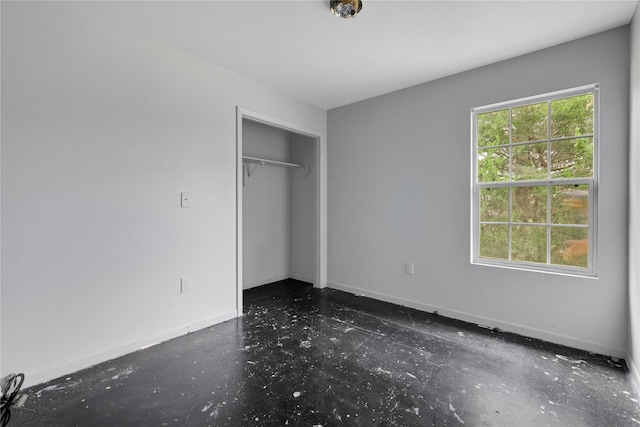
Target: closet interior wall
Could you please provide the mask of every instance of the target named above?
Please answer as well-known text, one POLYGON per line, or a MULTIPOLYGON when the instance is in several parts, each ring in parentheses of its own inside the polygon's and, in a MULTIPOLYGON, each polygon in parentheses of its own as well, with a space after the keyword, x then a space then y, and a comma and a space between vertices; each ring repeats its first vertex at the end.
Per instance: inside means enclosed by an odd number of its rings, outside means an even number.
POLYGON ((301 170, 275 166, 248 165, 253 170, 247 180, 247 164, 243 163, 245 170, 245 184, 242 189, 243 251, 243 290, 289 278, 294 278, 315 285, 317 262, 317 198, 316 141, 310 137, 243 118, 242 127, 242 155, 309 166, 308 175, 301 170))

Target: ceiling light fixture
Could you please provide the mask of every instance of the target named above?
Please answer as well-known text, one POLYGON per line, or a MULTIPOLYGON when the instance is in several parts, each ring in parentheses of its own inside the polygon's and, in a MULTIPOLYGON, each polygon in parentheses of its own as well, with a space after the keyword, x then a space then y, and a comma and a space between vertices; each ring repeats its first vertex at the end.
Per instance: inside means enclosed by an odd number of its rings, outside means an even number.
POLYGON ((330 8, 331 12, 337 16, 344 18, 351 18, 356 16, 362 9, 362 0, 330 0, 330 8))

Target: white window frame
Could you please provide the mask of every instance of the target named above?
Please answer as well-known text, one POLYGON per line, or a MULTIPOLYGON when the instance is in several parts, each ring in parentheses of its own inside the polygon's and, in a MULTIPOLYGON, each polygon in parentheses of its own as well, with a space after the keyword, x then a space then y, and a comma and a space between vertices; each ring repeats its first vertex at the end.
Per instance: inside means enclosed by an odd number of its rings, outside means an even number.
MULTIPOLYGON (((594 84, 585 86, 503 102, 487 105, 471 109, 471 245, 471 264, 540 272, 585 277, 598 277, 597 207, 598 203, 599 162, 599 84, 594 84), (593 174, 592 178, 551 179, 532 181, 509 181, 489 183, 478 183, 477 176, 477 115, 480 114, 565 98, 593 93, 594 106, 593 137, 593 174), (547 230, 547 263, 538 263, 517 261, 511 260, 511 250, 509 246, 509 259, 505 260, 480 257, 480 188, 514 188, 526 186, 553 185, 589 184, 588 237, 588 266, 585 268, 550 264, 550 243, 549 234, 551 225, 549 215, 545 226, 547 230)), ((509 202, 509 218, 505 224, 518 225, 519 223, 511 222, 511 202, 509 202)), ((553 141, 569 138, 551 138, 550 131, 545 142, 549 144, 553 141)), ((551 123, 549 116, 548 120, 550 130, 551 123)), ((512 143, 510 133, 510 148, 512 143)), ((511 245, 511 237, 508 244, 511 245)))

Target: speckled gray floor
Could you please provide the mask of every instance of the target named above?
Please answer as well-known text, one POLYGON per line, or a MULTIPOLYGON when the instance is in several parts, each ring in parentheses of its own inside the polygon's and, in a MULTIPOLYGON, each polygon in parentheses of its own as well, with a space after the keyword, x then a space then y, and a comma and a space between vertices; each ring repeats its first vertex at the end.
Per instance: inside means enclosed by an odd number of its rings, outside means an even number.
POLYGON ((495 331, 425 313, 329 289, 319 291, 297 281, 284 281, 245 292, 245 316, 96 366, 27 390, 29 395, 25 410, 14 410, 10 426, 282 426, 548 426, 591 426, 595 427, 640 426, 640 407, 624 365, 600 356, 495 331))

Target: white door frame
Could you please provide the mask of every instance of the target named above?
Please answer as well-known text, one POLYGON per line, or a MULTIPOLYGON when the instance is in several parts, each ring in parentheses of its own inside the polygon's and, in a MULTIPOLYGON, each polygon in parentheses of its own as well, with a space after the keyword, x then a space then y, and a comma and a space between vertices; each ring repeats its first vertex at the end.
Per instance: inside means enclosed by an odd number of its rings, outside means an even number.
POLYGON ((316 276, 314 280, 314 287, 321 288, 326 287, 327 281, 327 190, 326 171, 327 167, 326 154, 326 133, 288 122, 243 108, 238 106, 236 112, 236 203, 236 262, 237 316, 243 316, 243 280, 242 273, 243 269, 242 226, 243 212, 242 208, 243 174, 242 155, 243 151, 242 136, 242 122, 244 118, 295 133, 310 137, 315 138, 317 180, 316 197, 317 205, 316 210, 317 214, 316 235, 316 276))

